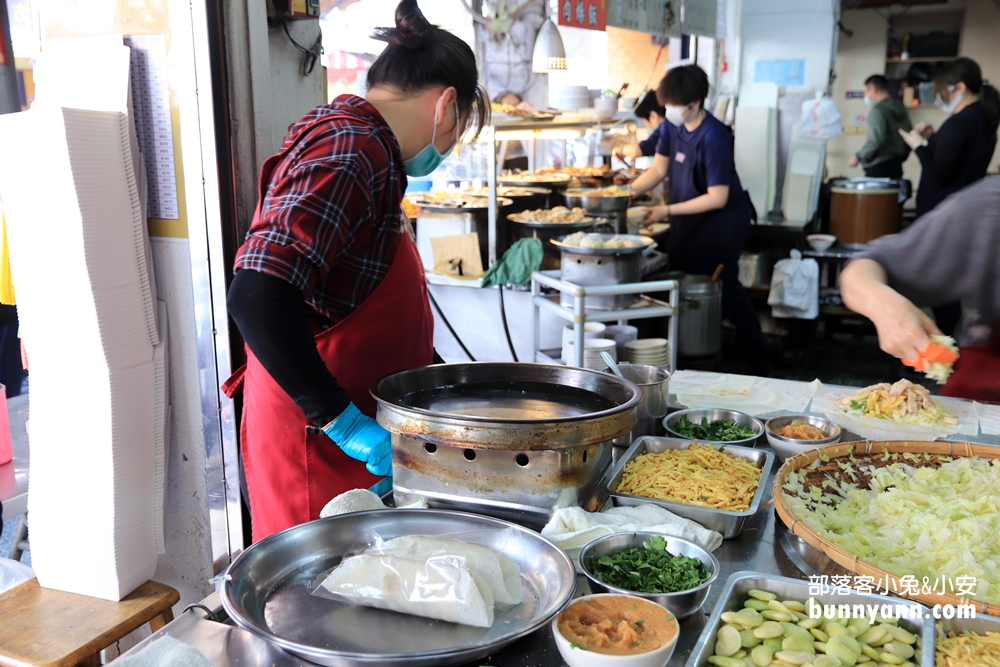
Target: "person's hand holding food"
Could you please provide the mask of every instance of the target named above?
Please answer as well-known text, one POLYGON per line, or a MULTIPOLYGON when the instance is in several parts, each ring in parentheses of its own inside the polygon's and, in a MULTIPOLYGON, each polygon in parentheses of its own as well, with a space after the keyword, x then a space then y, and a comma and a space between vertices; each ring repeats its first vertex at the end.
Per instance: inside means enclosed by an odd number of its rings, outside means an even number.
POLYGON ((902 360, 917 359, 930 342, 930 335, 941 333, 934 321, 907 299, 890 288, 886 288, 880 303, 880 308, 870 315, 876 327, 880 348, 887 353, 902 360))

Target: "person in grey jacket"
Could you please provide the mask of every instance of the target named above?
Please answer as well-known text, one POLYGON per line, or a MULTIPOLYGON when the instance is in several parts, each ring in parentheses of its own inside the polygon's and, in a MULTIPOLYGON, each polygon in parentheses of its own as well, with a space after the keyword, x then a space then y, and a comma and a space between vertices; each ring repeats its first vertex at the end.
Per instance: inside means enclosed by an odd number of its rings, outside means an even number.
POLYGON ((910 148, 899 134, 899 128, 907 132, 913 128, 905 108, 900 100, 889 95, 886 78, 881 75, 873 75, 866 80, 864 86, 865 102, 870 108, 867 121, 867 139, 862 148, 848 160, 848 167, 854 168, 861 164, 867 177, 902 179, 902 165, 910 153, 910 148))
POLYGON ((947 395, 995 401, 1000 400, 1000 177, 988 177, 954 194, 901 233, 881 237, 870 244, 869 248, 846 266, 839 279, 842 298, 848 308, 867 317, 874 323, 882 350, 902 360, 916 359, 929 342, 930 335, 941 333, 937 324, 921 309, 958 301, 963 303, 962 323, 955 335, 962 355, 943 394, 947 395))

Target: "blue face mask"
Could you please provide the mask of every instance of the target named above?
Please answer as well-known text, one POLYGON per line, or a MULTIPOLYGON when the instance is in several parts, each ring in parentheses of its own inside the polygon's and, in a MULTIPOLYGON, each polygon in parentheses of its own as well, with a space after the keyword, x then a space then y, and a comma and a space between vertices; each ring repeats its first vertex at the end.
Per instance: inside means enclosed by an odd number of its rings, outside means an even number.
POLYGON ((874 107, 878 104, 874 100, 867 96, 865 96, 864 99, 864 103, 869 107, 874 107))
POLYGON ((436 170, 452 150, 459 137, 459 119, 457 99, 455 103, 456 121, 456 141, 442 154, 437 150, 434 144, 436 136, 437 119, 435 115, 435 122, 430 143, 422 149, 414 156, 404 161, 404 167, 408 176, 417 177, 427 176, 436 170))

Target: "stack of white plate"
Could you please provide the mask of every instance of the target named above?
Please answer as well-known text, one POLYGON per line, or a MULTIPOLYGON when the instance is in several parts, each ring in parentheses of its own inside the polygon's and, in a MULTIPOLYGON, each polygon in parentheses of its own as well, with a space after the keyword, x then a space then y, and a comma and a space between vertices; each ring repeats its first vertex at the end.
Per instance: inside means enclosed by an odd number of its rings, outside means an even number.
MULTIPOLYGON (((562 338, 562 360, 569 365, 571 357, 568 350, 568 345, 573 341, 574 335, 574 324, 569 324, 564 327, 562 338)), ((584 335, 585 339, 603 338, 606 330, 606 325, 600 322, 584 322, 584 335)))
POLYGON ((618 359, 626 359, 625 348, 625 344, 636 340, 638 335, 638 330, 635 326, 627 325, 612 325, 606 327, 603 337, 614 340, 616 344, 617 354, 618 359))
POLYGON ((663 366, 668 365, 669 351, 667 338, 653 338, 630 341, 624 344, 625 358, 629 363, 654 366, 663 366))
MULTIPOLYGON (((608 364, 602 359, 601 352, 607 352, 617 362, 615 341, 601 338, 584 339, 584 350, 582 367, 595 370, 604 370, 608 368, 608 364)), ((568 365, 575 365, 574 344, 571 340, 567 347, 567 352, 568 356, 566 360, 568 365)))
POLYGON ((560 110, 575 111, 579 109, 591 107, 591 97, 589 89, 585 86, 567 86, 560 90, 558 97, 558 107, 560 110))

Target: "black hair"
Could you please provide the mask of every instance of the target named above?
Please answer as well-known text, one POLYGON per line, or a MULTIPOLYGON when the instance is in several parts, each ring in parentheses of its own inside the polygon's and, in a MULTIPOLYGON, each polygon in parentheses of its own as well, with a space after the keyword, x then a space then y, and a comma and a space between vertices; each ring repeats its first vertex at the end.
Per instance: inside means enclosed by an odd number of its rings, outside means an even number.
POLYGON ((656 91, 648 91, 635 110, 635 115, 641 119, 649 120, 651 112, 658 114, 661 118, 665 117, 665 109, 663 105, 658 102, 656 91))
POLYGON ((698 65, 686 65, 669 70, 660 83, 657 90, 657 99, 662 105, 687 106, 695 102, 699 102, 702 108, 708 95, 709 85, 707 74, 698 65))
POLYGON ((459 113, 475 126, 477 134, 488 123, 490 112, 488 95, 478 80, 478 71, 473 50, 458 37, 428 22, 418 7, 416 0, 402 0, 395 10, 395 28, 378 28, 371 37, 388 43, 387 47, 371 66, 367 74, 367 87, 389 86, 405 93, 418 93, 438 84, 456 88, 459 113))
POLYGON ((885 76, 878 74, 874 74, 866 79, 864 83, 865 86, 872 86, 877 91, 881 93, 888 92, 888 83, 885 76))
POLYGON ((523 96, 518 93, 508 90, 504 90, 496 95, 493 99, 494 102, 498 104, 506 97, 511 96, 517 97, 519 99, 519 103, 524 101, 523 96))
POLYGON ((974 60, 963 57, 946 64, 936 70, 933 76, 934 89, 936 93, 941 93, 949 87, 963 82, 970 93, 978 95, 989 124, 990 130, 995 140, 1000 120, 1000 92, 994 87, 986 83, 983 78, 980 66, 974 60))

